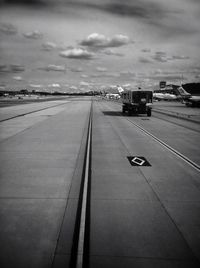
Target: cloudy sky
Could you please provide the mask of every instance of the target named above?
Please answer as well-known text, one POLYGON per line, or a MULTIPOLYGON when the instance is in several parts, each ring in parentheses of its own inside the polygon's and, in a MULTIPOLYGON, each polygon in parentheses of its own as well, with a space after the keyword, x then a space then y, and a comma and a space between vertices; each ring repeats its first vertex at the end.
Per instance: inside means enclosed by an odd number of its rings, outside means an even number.
POLYGON ((73 0, 0 0, 0 87, 15 88, 26 87, 30 89, 40 89, 70 91, 81 91, 91 89, 101 89, 119 84, 128 87, 156 88, 161 80, 165 80, 170 83, 178 83, 200 82, 200 0, 194 0, 73 0))

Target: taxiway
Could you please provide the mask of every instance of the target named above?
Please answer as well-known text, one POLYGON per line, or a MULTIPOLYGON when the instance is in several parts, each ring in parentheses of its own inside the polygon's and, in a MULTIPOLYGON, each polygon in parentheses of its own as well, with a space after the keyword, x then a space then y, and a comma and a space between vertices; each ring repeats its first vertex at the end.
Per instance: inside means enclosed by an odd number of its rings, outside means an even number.
POLYGON ((200 123, 165 114, 153 113, 152 117, 140 116, 131 117, 121 115, 121 104, 99 98, 80 97, 77 98, 12 106, 1 108, 0 163, 0 215, 1 267, 88 267, 94 268, 149 267, 198 267, 200 260, 200 240, 199 236, 200 214, 200 154, 199 150, 200 136, 200 123), (87 194, 84 202, 84 190, 87 194), (84 211, 85 217, 81 216, 84 211))

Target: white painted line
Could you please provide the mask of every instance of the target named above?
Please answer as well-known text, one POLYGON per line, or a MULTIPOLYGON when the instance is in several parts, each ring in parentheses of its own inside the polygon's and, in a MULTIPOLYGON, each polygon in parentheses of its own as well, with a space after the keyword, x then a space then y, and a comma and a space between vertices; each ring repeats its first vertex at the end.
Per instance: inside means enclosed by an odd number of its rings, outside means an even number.
POLYGON ((134 157, 132 160, 132 162, 141 166, 146 162, 144 160, 137 157, 134 157))
POLYGON ((83 266, 83 259, 84 241, 85 231, 86 213, 87 198, 88 186, 89 168, 90 147, 91 133, 91 119, 89 125, 89 130, 87 147, 86 164, 84 181, 83 196, 81 212, 81 216, 79 233, 78 246, 78 253, 77 257, 76 268, 82 268, 83 266))
POLYGON ((151 137, 156 141, 166 148, 171 152, 173 153, 181 159, 185 161, 188 164, 194 168, 198 171, 200 172, 200 166, 182 154, 164 142, 158 138, 156 137, 152 134, 137 124, 128 119, 126 119, 138 128, 147 135, 151 137))

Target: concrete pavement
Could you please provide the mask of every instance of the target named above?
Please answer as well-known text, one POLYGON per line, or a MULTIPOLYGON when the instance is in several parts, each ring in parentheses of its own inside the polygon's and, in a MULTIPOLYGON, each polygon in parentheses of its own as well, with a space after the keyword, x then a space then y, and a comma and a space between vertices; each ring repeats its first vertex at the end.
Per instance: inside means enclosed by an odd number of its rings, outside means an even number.
POLYGON ((166 101, 159 101, 153 103, 153 111, 158 113, 170 115, 174 117, 176 117, 200 123, 200 111, 199 107, 188 107, 185 105, 179 102, 170 101, 172 102, 166 101))
MULTIPOLYGON (((91 220, 91 242, 90 263, 91 267, 149 267, 198 267, 199 249, 200 241, 198 237, 200 209, 200 194, 199 173, 183 163, 165 149, 132 125, 126 118, 114 113, 116 105, 108 103, 100 102, 94 105, 92 169, 91 220), (136 156, 144 156, 150 163, 151 167, 139 167, 131 166, 127 159, 129 155, 136 156)), ((159 120, 156 126, 159 130, 159 120)), ((166 136, 171 133, 166 131, 166 136)))
MULTIPOLYGON (((199 231, 200 207, 200 181, 199 172, 146 135, 132 123, 132 121, 140 125, 194 160, 199 161, 199 152, 197 148, 199 141, 198 131, 186 128, 157 118, 135 117, 120 116, 119 107, 115 102, 93 101, 93 128, 92 135, 90 231, 89 261, 91 268, 106 267, 147 268, 151 267, 172 268, 198 267, 200 259, 199 250, 200 246, 199 231), (149 162, 151 166, 131 166, 126 156, 144 156, 149 162)), ((1 252, 0 263, 1 267, 51 267, 56 268, 69 267, 70 256, 73 243, 77 209, 82 173, 88 121, 90 109, 90 99, 75 99, 65 104, 0 123, 2 133, 0 141, 1 154, 0 159, 1 170, 0 187, 0 230, 1 252)))
MULTIPOLYGON (((74 221, 78 196, 74 194, 73 198, 69 198, 70 190, 73 189, 73 193, 78 192, 78 187, 76 180, 75 172, 87 121, 90 109, 90 100, 86 101, 67 103, 61 109, 53 108, 43 111, 20 118, 21 122, 21 130, 19 125, 18 130, 11 135, 2 137, 0 145, 1 152, 0 159, 1 170, 0 189, 0 230, 1 252, 0 263, 2 267, 51 267, 54 256, 58 256, 58 252, 57 243, 60 236, 63 221, 65 221, 65 237, 67 245, 63 254, 66 262, 69 258, 73 236, 74 221), (32 122, 32 124, 27 124, 27 121, 32 122)), ((16 125, 15 118, 10 123, 16 125)))

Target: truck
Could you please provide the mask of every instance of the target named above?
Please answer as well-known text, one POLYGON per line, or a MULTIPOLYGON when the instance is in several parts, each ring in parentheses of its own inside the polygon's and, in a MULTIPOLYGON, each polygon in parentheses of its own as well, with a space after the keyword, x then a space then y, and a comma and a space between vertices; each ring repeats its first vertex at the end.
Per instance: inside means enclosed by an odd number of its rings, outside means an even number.
POLYGON ((151 116, 152 106, 153 96, 153 92, 149 90, 126 90, 128 91, 124 91, 121 93, 122 109, 122 113, 128 112, 128 115, 137 114, 146 114, 150 117, 151 116))

